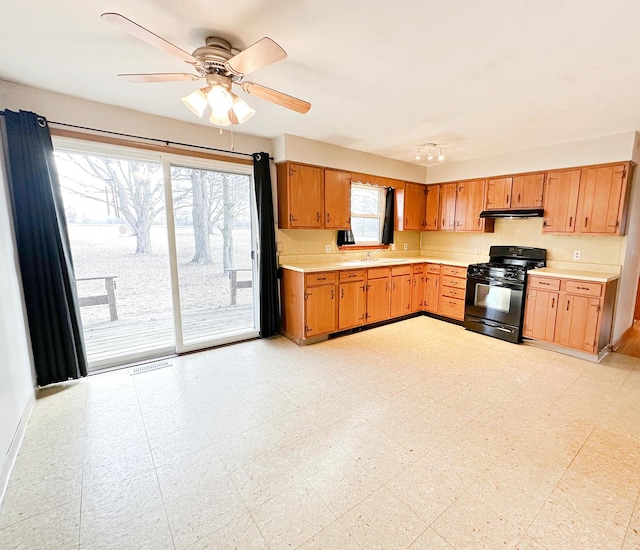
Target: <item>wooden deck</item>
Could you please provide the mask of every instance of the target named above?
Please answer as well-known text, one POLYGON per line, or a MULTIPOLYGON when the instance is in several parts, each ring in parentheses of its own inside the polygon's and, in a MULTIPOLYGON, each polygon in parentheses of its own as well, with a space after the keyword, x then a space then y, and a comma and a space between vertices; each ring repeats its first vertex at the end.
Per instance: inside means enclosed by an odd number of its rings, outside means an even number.
MULTIPOLYGON (((175 347, 173 319, 171 313, 163 313, 134 318, 103 322, 84 327, 84 335, 87 358, 90 365, 100 364, 118 357, 175 347)), ((254 326, 253 305, 237 305, 220 308, 205 308, 183 312, 184 339, 185 343, 192 343, 216 338, 227 333, 245 329, 249 332, 254 326)))

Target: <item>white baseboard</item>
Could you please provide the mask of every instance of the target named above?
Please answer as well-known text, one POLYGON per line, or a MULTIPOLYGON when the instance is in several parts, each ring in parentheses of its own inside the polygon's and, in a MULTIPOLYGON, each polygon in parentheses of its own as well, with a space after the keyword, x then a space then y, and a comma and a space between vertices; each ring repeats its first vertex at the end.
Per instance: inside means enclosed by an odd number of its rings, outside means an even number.
POLYGON ((18 453, 24 437, 29 420, 35 404, 35 389, 26 405, 17 428, 9 450, 0 469, 0 504, 2 503, 8 484, 11 472, 15 463, 18 453))

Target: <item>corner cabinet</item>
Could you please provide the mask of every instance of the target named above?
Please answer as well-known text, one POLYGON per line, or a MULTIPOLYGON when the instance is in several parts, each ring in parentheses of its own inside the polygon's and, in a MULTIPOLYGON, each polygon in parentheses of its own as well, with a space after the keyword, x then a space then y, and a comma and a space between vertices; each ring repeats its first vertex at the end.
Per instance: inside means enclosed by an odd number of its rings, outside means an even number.
POLYGON ((599 354, 610 342, 615 297, 617 290, 617 279, 608 283, 574 279, 530 276, 527 286, 527 297, 525 309, 524 336, 530 338, 554 343, 560 346, 582 351, 594 355, 599 354))

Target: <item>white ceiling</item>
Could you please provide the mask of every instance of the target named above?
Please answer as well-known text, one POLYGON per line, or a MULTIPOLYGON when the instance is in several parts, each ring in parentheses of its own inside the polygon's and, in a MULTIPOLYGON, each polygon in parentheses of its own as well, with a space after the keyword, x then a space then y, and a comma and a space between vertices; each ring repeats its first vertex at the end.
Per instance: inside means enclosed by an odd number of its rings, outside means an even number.
POLYGON ((200 121, 183 106, 179 98, 199 86, 195 83, 132 84, 118 79, 116 73, 157 72, 189 72, 190 66, 102 21, 98 16, 105 11, 117 11, 189 52, 204 44, 205 37, 214 34, 228 38, 235 47, 244 48, 264 36, 270 36, 288 52, 288 58, 251 75, 248 79, 312 102, 312 111, 303 116, 253 97, 243 96, 258 112, 239 131, 268 138, 287 133, 415 163, 415 143, 434 142, 443 145, 449 162, 640 129, 640 2, 636 0, 454 0, 437 2, 430 0, 223 0, 95 0, 83 3, 76 0, 0 0, 3 15, 0 24, 0 79, 191 122, 200 121))

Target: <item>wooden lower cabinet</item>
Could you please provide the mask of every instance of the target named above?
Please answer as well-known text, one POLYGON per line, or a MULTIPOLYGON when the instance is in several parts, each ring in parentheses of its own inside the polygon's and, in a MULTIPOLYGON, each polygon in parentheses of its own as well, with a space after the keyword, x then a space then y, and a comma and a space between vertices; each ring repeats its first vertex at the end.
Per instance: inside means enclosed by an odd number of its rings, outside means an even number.
MULTIPOLYGON (((373 279, 369 274, 367 285, 367 304, 366 323, 373 323, 383 321, 390 318, 391 293, 391 279, 389 270, 388 275, 378 277, 376 272, 373 279)), ((369 270, 370 272, 379 270, 379 267, 375 270, 369 270)))
POLYGON ((412 282, 412 278, 411 274, 407 274, 401 275, 392 276, 391 291, 391 317, 397 317, 411 313, 412 282))
POLYGON ((418 312, 423 310, 424 306, 424 300, 425 290, 424 285, 425 277, 423 264, 415 264, 412 271, 411 294, 411 312, 418 312))
POLYGON ((423 307, 424 310, 431 313, 438 313, 439 290, 440 268, 440 264, 427 264, 425 268, 424 296, 423 307))
POLYGON ((590 354, 598 354, 610 343, 613 309, 617 287, 617 280, 607 283, 578 280, 530 276, 528 284, 524 328, 523 333, 525 337, 552 342, 558 345, 586 352, 590 354))
POLYGON ((340 272, 338 318, 338 330, 344 330, 364 325, 366 321, 366 299, 367 295, 366 290, 366 270, 355 270, 357 271, 340 272))
POLYGON ((464 320, 466 289, 466 268, 458 266, 442 266, 441 271, 439 285, 438 314, 446 317, 450 317, 459 320, 464 320))

